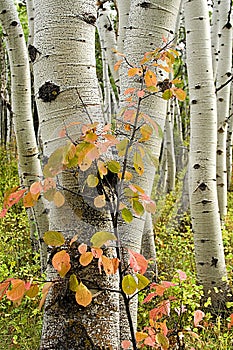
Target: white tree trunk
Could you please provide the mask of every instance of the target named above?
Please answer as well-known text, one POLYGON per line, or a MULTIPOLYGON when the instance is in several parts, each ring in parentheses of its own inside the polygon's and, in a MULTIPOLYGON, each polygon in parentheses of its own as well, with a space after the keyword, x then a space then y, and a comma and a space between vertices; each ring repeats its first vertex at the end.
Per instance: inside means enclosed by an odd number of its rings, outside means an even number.
POLYGON ((203 285, 207 298, 209 289, 212 293, 212 307, 224 303, 222 293, 216 294, 213 291, 215 287, 226 291, 226 282, 222 280, 226 277, 226 272, 217 197, 216 178, 217 113, 216 106, 216 101, 212 67, 210 36, 209 17, 207 3, 200 0, 185 0, 184 6, 185 12, 186 33, 187 47, 187 61, 189 84, 191 116, 190 165, 190 200, 192 223, 195 246, 195 253, 198 282, 203 285))
MULTIPOLYGON (((29 64, 26 45, 23 32, 13 0, 2 0, 1 6, 0 20, 6 35, 6 40, 11 72, 11 89, 12 109, 14 128, 16 136, 17 148, 19 156, 19 172, 22 183, 25 187, 29 187, 32 183, 41 179, 42 174, 39 157, 39 154, 36 142, 31 111, 31 88, 29 64)), ((48 222, 44 204, 41 198, 32 210, 36 224, 40 242, 44 231, 48 230, 48 222)), ((42 270, 46 265, 46 250, 45 246, 41 241, 41 258, 42 270)), ((29 218, 32 216, 29 213, 29 218)))
POLYGON ((122 53, 123 53, 124 49, 124 43, 125 39, 126 29, 128 25, 128 20, 130 8, 130 0, 117 0, 118 14, 119 17, 118 22, 118 30, 117 47, 119 52, 122 53))
POLYGON ((231 76, 232 62, 232 27, 230 14, 231 2, 229 1, 222 0, 218 2, 219 4, 219 30, 218 34, 219 40, 219 48, 217 72, 216 80, 217 100, 218 124, 218 133, 217 156, 217 180, 218 196, 220 216, 222 221, 224 222, 224 218, 227 213, 227 173, 226 156, 227 128, 229 112, 230 90, 230 84, 223 85, 228 81, 231 76))
POLYGON ((212 59, 213 73, 214 81, 216 80, 216 76, 218 64, 219 57, 218 59, 219 51, 219 35, 218 37, 220 21, 219 14, 219 1, 217 0, 213 0, 213 7, 211 21, 211 43, 212 55, 212 59))
MULTIPOLYGON (((100 101, 95 69, 95 23, 96 19, 95 0, 82 1, 74 0, 35 0, 35 38, 34 45, 37 55, 34 65, 35 86, 42 138, 45 158, 60 146, 65 143, 67 139, 59 136, 59 132, 66 124, 69 137, 74 141, 80 136, 80 124, 68 127, 70 122, 84 123, 90 123, 86 110, 94 121, 102 122, 100 101), (58 91, 55 98, 51 91, 58 91)), ((118 294, 107 291, 100 293, 88 307, 84 308, 77 304, 71 291, 65 289, 64 283, 60 288, 55 286, 50 293, 45 310, 41 345, 39 349, 67 349, 71 350, 80 349, 86 349, 119 348, 119 313, 118 294)), ((80 189, 82 185, 73 174, 64 171, 59 180, 64 189, 65 203, 61 208, 56 208, 52 204, 50 214, 50 229, 62 232, 67 239, 78 233, 78 241, 89 244, 90 239, 95 232, 104 229, 110 229, 109 216, 85 202, 80 189)), ((93 289, 96 285, 101 288, 118 289, 118 277, 114 276, 110 278, 99 274, 97 267, 92 265, 82 271, 75 271, 81 278, 86 280, 87 287, 93 289)), ((55 276, 50 265, 48 271, 48 279, 51 280, 55 276)))

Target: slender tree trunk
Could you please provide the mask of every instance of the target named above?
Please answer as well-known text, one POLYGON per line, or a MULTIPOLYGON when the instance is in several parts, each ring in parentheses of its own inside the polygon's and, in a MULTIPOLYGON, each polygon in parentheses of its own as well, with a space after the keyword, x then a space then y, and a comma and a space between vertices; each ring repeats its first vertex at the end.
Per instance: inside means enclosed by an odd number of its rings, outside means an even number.
MULTIPOLYGON (((13 116, 14 129, 16 135, 17 149, 19 157, 19 172, 22 183, 25 187, 29 187, 32 183, 41 179, 42 174, 39 157, 33 125, 33 121, 31 111, 31 89, 29 63, 26 45, 23 32, 13 0, 2 0, 1 5, 0 20, 4 29, 11 72, 11 97, 12 103, 11 107, 13 116)), ((41 259, 42 269, 44 269, 46 264, 46 246, 41 241, 42 235, 48 228, 48 221, 43 201, 41 198, 30 211, 29 218, 33 217, 32 229, 34 229, 34 220, 37 224, 37 229, 41 246, 41 259)))
MULTIPOLYGON (((37 53, 34 64, 35 87, 40 123, 41 135, 43 143, 43 150, 45 157, 49 157, 54 150, 66 143, 67 138, 58 136, 61 129, 66 125, 69 138, 75 141, 80 135, 81 125, 96 121, 102 123, 100 100, 95 68, 95 23, 96 19, 95 0, 82 1, 74 0, 35 0, 35 34, 34 49, 37 53), (56 96, 51 92, 57 91, 56 96), (70 122, 75 123, 69 127, 70 122)), ((72 350, 81 349, 119 349, 119 306, 117 293, 107 292, 105 288, 119 290, 117 274, 110 278, 99 274, 97 266, 91 265, 84 269, 74 271, 89 289, 102 288, 104 291, 94 298, 93 302, 88 307, 81 307, 76 303, 74 294, 65 288, 67 283, 66 279, 52 288, 45 307, 42 337, 40 349, 72 350)), ((65 199, 65 203, 60 209, 51 204, 50 217, 50 229, 62 232, 67 240, 78 233, 78 242, 90 244, 90 239, 95 232, 104 229, 109 230, 110 224, 109 216, 103 211, 98 211, 91 203, 87 203, 82 194, 83 183, 81 184, 74 173, 64 171, 59 178, 59 186, 62 186, 65 199)), ((50 281, 55 277, 52 266, 48 266, 47 277, 50 281)))
POLYGON ((226 84, 231 76, 232 62, 232 34, 231 11, 231 1, 226 1, 222 0, 218 2, 219 6, 219 32, 218 30, 219 43, 218 62, 216 80, 217 102, 218 124, 218 133, 217 156, 217 180, 218 196, 220 216, 223 223, 227 212, 227 166, 226 162, 227 134, 229 112, 230 90, 230 83, 226 84))
POLYGON ((226 272, 217 197, 216 177, 217 115, 215 90, 213 78, 211 52, 209 19, 207 3, 200 0, 191 1, 187 0, 184 2, 187 45, 187 61, 189 84, 191 116, 190 170, 190 200, 192 223, 194 236, 196 264, 198 281, 203 285, 206 297, 210 296, 207 292, 212 291, 212 307, 218 307, 225 302, 222 293, 214 293, 214 287, 226 291, 226 272))

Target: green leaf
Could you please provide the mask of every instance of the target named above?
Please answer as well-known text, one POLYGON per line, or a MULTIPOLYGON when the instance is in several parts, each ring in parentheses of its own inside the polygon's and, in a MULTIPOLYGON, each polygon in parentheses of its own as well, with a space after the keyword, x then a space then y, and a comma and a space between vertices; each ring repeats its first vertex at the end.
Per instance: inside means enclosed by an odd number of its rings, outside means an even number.
POLYGON ((126 138, 125 138, 119 142, 116 146, 116 147, 118 151, 118 155, 120 156, 124 156, 128 145, 129 144, 129 140, 126 138))
POLYGON ((89 187, 96 187, 98 185, 99 181, 99 180, 95 175, 91 174, 89 174, 87 178, 87 183, 89 187))
POLYGON ((44 242, 48 245, 53 246, 60 246, 65 243, 65 239, 62 233, 61 232, 53 231, 46 231, 43 237, 44 242))
POLYGON ((134 199, 132 201, 133 209, 137 215, 141 216, 143 215, 145 210, 144 209, 143 205, 138 200, 134 199))
POLYGON ((124 292, 126 295, 130 295, 134 293, 137 289, 137 284, 133 276, 129 274, 125 276, 124 277, 122 281, 122 288, 124 292))
POLYGON ((164 91, 162 95, 162 98, 166 100, 169 100, 173 95, 173 94, 172 90, 168 89, 164 91))
POLYGON ((123 208, 122 211, 121 210, 123 220, 127 223, 129 223, 133 220, 133 216, 130 210, 126 208, 123 208))
POLYGON ((112 233, 107 231, 98 231, 92 236, 91 240, 90 240, 94 247, 99 248, 107 242, 107 241, 112 240, 116 240, 116 236, 112 233))
POLYGON ((138 279, 137 289, 138 288, 140 290, 144 289, 150 282, 150 280, 146 277, 144 275, 140 274, 137 273, 136 275, 138 279))
POLYGON ((112 160, 107 163, 107 167, 112 173, 116 173, 120 172, 121 168, 121 167, 120 163, 114 160, 112 160))
POLYGON ((163 350, 167 350, 169 347, 169 341, 167 337, 161 333, 157 333, 156 336, 156 342, 160 345, 163 350))
POLYGON ((70 276, 69 283, 69 287, 71 291, 76 292, 77 290, 77 286, 78 288, 79 283, 75 274, 73 274, 70 276))

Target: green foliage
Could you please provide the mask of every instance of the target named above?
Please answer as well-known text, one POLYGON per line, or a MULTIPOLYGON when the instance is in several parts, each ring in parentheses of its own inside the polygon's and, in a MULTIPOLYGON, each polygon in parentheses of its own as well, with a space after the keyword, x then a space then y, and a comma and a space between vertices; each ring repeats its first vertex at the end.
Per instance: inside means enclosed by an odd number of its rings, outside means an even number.
MULTIPOLYGON (((0 220, 0 282, 9 277, 20 278, 28 280, 33 276, 35 278, 40 277, 40 265, 38 253, 32 253, 30 239, 27 217, 25 210, 21 204, 17 204, 7 213, 6 217, 0 220)), ((39 343, 41 326, 41 314, 38 310, 39 299, 29 299, 27 296, 18 307, 5 298, 0 301, 0 329, 1 337, 0 350, 13 349, 19 349, 23 350, 36 349, 39 343)), ((0 162, 1 166, 0 187, 0 200, 2 204, 4 192, 8 189, 18 185, 18 179, 17 160, 7 155, 5 151, 0 148, 0 162)))

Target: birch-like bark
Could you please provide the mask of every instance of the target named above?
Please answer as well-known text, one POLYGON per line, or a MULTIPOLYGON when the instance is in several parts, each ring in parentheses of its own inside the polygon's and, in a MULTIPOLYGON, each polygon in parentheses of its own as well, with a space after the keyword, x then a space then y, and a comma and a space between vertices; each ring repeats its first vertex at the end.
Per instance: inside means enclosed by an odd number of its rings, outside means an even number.
POLYGON ((213 73, 214 81, 216 80, 216 76, 218 64, 219 46, 219 35, 218 37, 219 29, 219 24, 220 26, 219 20, 220 22, 219 13, 219 1, 217 0, 213 0, 213 7, 211 21, 211 43, 212 55, 212 59, 213 73))
POLYGON ((167 174, 166 189, 166 193, 168 193, 174 190, 175 186, 176 166, 175 157, 174 144, 174 140, 173 133, 174 127, 173 123, 174 117, 173 113, 174 113, 172 101, 168 101, 167 106, 166 127, 166 142, 167 162, 167 174))
POLYGON ((227 166, 226 162, 227 134, 228 119, 229 113, 230 91, 230 84, 223 85, 228 81, 231 76, 232 62, 232 34, 231 11, 231 1, 219 0, 219 30, 218 34, 219 38, 219 46, 218 63, 216 79, 217 102, 218 124, 218 133, 217 156, 217 180, 218 196, 220 216, 222 221, 224 222, 224 218, 227 213, 227 166))
MULTIPOLYGON (((92 121, 103 123, 95 65, 95 25, 96 17, 95 0, 35 0, 35 36, 34 47, 37 54, 34 64, 35 87, 44 155, 48 158, 51 153, 66 142, 67 138, 58 136, 62 127, 67 126, 67 133, 72 140, 76 140, 80 135, 81 124, 90 123, 89 115, 92 121), (58 91, 55 99, 51 91, 58 91), (69 128, 69 122, 78 122, 73 125, 69 128)), ((85 308, 80 306, 76 303, 74 293, 65 288, 67 281, 53 287, 49 296, 45 307, 42 336, 40 350, 51 349, 67 349, 72 350, 81 349, 96 350, 106 348, 119 349, 119 311, 118 294, 105 290, 118 289, 118 276, 108 277, 104 274, 100 275, 97 267, 92 264, 80 271, 75 270, 85 285, 91 289, 103 288, 103 292, 96 296, 91 304, 85 308)), ((65 203, 60 209, 51 204, 50 221, 50 229, 62 232, 67 240, 78 233, 78 242, 90 244, 90 239, 95 232, 103 229, 108 230, 110 225, 109 216, 103 211, 99 211, 93 206, 84 201, 82 193, 83 182, 82 185, 75 175, 69 172, 63 172, 59 179, 59 184, 64 189, 65 203)), ((47 273, 49 281, 54 278, 53 267, 49 266, 47 273)), ((82 176, 81 171, 78 176, 82 176)))
MULTIPOLYGON (((180 0, 172 1, 157 1, 153 0, 146 2, 142 0, 132 0, 130 4, 130 11, 124 41, 124 53, 128 61, 134 66, 139 65, 139 61, 143 58, 145 52, 151 51, 159 47, 163 46, 162 37, 164 36, 170 39, 174 37, 176 20, 179 8, 180 0)), ((146 258, 155 257, 152 220, 149 219, 149 215, 145 215, 140 218, 135 217, 133 221, 128 225, 124 225, 121 229, 122 233, 122 242, 136 251, 141 251, 143 241, 143 252, 146 258), (143 239, 144 229, 145 226, 145 237, 143 239), (145 220, 149 221, 145 225, 145 220)), ((166 114, 166 102, 159 96, 151 96, 141 104, 140 111, 150 116, 160 127, 163 131, 166 114)), ((146 193, 151 194, 155 173, 155 166, 148 156, 149 161, 146 161, 144 174, 140 177, 134 174, 134 182, 144 189, 146 193)), ((128 78, 127 71, 129 67, 123 65, 120 71, 120 88, 121 96, 120 100, 121 106, 125 106, 125 100, 124 91, 130 87, 138 87, 140 84, 128 78)), ((159 135, 153 134, 153 136, 147 144, 147 155, 158 159, 160 154, 161 138, 159 135)), ((121 339, 127 339, 127 329, 122 322, 121 335, 121 339)), ((136 305, 134 304, 131 309, 133 315, 136 315, 136 305)), ((162 74, 157 78, 162 81, 167 75, 162 74)), ((118 2, 119 14, 119 18, 121 18, 120 8, 121 2, 118 2)), ((154 266, 154 271, 156 274, 156 266, 154 266)), ((125 317, 122 314, 121 319, 125 317)), ((118 51, 120 51, 119 44, 118 51)))
MULTIPOLYGON (((14 130, 16 135, 17 149, 19 156, 19 172, 22 183, 25 187, 29 187, 32 183, 41 179, 42 173, 40 163, 38 150, 35 136, 31 111, 31 89, 29 63, 26 45, 23 32, 13 0, 2 0, 1 5, 0 20, 4 29, 6 42, 10 65, 11 75, 11 98, 12 102, 11 106, 13 117, 14 130)), ((46 265, 46 248, 42 240, 42 235, 48 228, 48 221, 43 200, 41 198, 32 209, 34 220, 35 220, 41 246, 41 265, 43 270, 46 265)), ((29 218, 32 216, 29 213, 29 218)), ((34 222, 32 226, 34 229, 34 222)))
POLYGON ((228 132, 227 133, 227 178, 228 190, 230 190, 232 182, 232 165, 233 149, 232 151, 233 145, 233 83, 231 83, 230 105, 229 112, 228 132))
POLYGON ((118 29, 117 46, 118 52, 123 53, 124 49, 124 44, 126 32, 126 29, 128 25, 128 20, 130 9, 130 0, 117 0, 118 16, 119 16, 118 21, 118 29))
POLYGON ((34 4, 34 0, 26 0, 26 4, 28 20, 29 33, 28 37, 28 41, 27 45, 33 45, 34 37, 34 4))
POLYGON ((224 302, 223 294, 214 292, 215 287, 226 292, 226 268, 225 264, 217 197, 216 176, 217 115, 215 89, 213 77, 211 51, 209 17, 207 3, 200 0, 185 0, 184 6, 185 12, 186 37, 187 43, 187 63, 189 83, 191 122, 190 159, 190 200, 192 223, 195 247, 195 254, 198 282, 203 285, 206 297, 208 297, 208 290, 212 291, 212 307, 218 306, 224 302))

